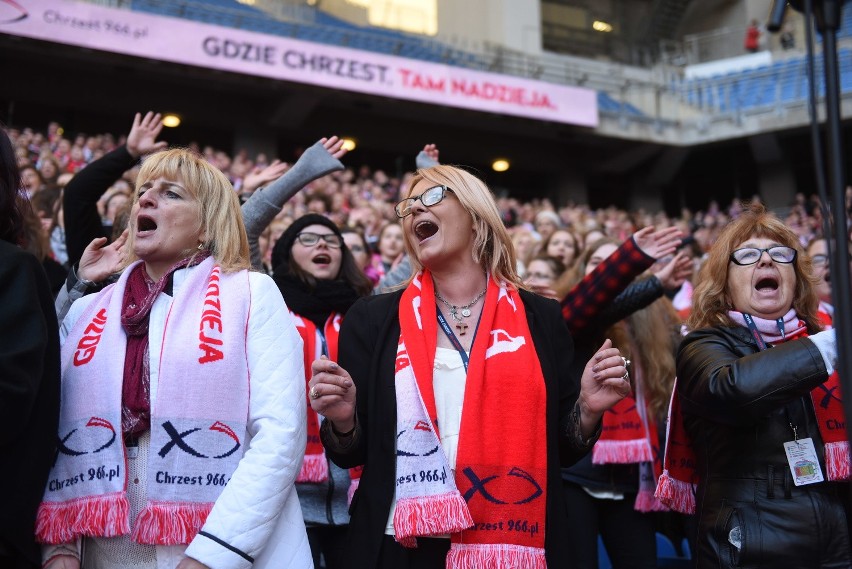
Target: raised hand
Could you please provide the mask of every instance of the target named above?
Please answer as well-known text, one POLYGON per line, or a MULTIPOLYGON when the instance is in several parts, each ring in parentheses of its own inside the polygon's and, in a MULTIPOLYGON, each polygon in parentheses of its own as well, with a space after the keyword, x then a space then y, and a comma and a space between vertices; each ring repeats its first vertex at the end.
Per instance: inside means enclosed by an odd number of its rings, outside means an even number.
POLYGON ((558 296, 555 290, 547 286, 541 285, 537 285, 526 283, 526 285, 530 291, 542 296, 553 299, 559 301, 563 300, 558 296))
POLYGON ((439 151, 436 144, 426 144, 422 150, 430 159, 436 161, 434 162, 439 162, 439 151))
POLYGON ((289 168, 289 164, 276 159, 270 164, 264 168, 256 167, 243 178, 243 183, 240 191, 245 194, 251 194, 258 188, 274 181, 284 174, 289 168))
POLYGON ((82 254, 77 272, 77 276, 81 279, 97 283, 102 281, 119 270, 126 257, 125 245, 129 234, 129 229, 125 229, 122 233, 113 243, 106 245, 107 237, 96 238, 88 245, 82 254))
POLYGON ((662 284, 664 289, 668 291, 673 291, 679 289, 692 272, 692 259, 682 251, 676 255, 660 270, 654 273, 662 284))
POLYGON ((309 397, 313 410, 330 420, 338 432, 349 432, 355 425, 355 412, 356 388, 348 372, 332 361, 323 356, 312 363, 312 376, 308 384, 309 390, 309 397))
POLYGON ((634 233, 633 238, 640 250, 654 259, 658 259, 674 253, 677 248, 681 243, 681 239, 683 235, 680 229, 676 227, 670 227, 658 230, 652 226, 648 226, 634 233))
POLYGON ((339 160, 349 151, 343 147, 343 140, 338 138, 337 136, 332 136, 329 138, 322 138, 320 141, 329 153, 335 158, 339 160))
POLYGON ((149 111, 143 118, 140 113, 136 113, 134 119, 130 132, 127 137, 126 144, 128 152, 134 159, 144 155, 163 150, 168 147, 168 143, 164 141, 157 142, 156 139, 159 135, 163 127, 161 114, 149 111))

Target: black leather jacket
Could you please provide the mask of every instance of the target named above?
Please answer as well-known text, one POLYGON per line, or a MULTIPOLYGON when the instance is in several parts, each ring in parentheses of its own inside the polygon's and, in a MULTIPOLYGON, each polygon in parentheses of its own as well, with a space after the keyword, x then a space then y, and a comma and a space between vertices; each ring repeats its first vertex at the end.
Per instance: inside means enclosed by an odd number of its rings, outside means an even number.
POLYGON ((782 443, 794 440, 793 426, 799 439, 812 438, 825 476, 824 447, 809 392, 827 379, 826 367, 819 351, 809 339, 791 340, 761 352, 745 327, 697 329, 683 340, 677 357, 678 391, 686 427, 696 452, 699 483, 695 503, 699 520, 695 557, 698 567, 751 567, 820 568, 852 566, 850 551, 844 484, 826 482, 796 487, 793 482, 782 443))

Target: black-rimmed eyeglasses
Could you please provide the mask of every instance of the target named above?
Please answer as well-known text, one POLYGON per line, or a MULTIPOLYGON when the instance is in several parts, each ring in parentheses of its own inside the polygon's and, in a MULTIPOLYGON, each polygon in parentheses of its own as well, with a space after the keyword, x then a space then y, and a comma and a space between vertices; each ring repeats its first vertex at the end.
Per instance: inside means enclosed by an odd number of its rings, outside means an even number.
POLYGON ((399 218, 404 218, 412 213, 415 204, 419 199, 424 206, 430 207, 441 202, 445 196, 447 192, 452 192, 453 190, 443 185, 439 185, 428 189, 419 195, 407 198, 396 204, 395 209, 396 213, 399 218))
POLYGON ((742 266, 752 265, 758 262, 764 252, 768 253, 771 260, 778 263, 787 264, 794 262, 797 256, 797 252, 794 248, 780 245, 767 248, 761 248, 747 247, 738 249, 732 252, 729 259, 736 264, 742 266))
POLYGON ((298 242, 306 247, 310 247, 316 245, 320 239, 324 240, 327 245, 332 248, 341 248, 343 241, 337 234, 324 234, 322 235, 310 232, 302 232, 297 235, 298 242))

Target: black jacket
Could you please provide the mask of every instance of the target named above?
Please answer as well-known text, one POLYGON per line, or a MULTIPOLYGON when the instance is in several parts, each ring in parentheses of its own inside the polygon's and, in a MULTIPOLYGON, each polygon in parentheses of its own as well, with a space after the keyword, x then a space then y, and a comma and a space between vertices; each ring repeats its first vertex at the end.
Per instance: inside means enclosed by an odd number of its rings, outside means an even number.
POLYGON ((810 392, 828 378, 821 353, 808 338, 788 341, 761 352, 746 328, 719 328, 696 330, 683 340, 677 358, 678 393, 686 428, 697 455, 697 467, 700 480, 695 501, 699 521, 696 556, 699 567, 762 567, 807 568, 852 567, 843 484, 826 482, 795 487, 782 444, 794 440, 793 426, 799 439, 812 438, 825 477, 824 444, 821 438, 810 392), (738 538, 741 543, 739 550, 730 543, 738 538))
MULTIPOLYGON (((572 368, 575 373, 581 374, 586 362, 595 354, 605 339, 605 332, 609 327, 646 307, 664 295, 663 283, 655 276, 633 282, 604 308, 582 333, 575 338, 575 356, 572 368)), ((592 454, 589 453, 574 465, 561 471, 564 480, 593 490, 615 492, 629 494, 637 494, 639 486, 639 464, 611 464, 597 465, 592 463, 592 454)), ((666 429, 662 425, 658 430, 659 436, 663 437, 666 429)))
MULTIPOLYGON (((351 507, 350 529, 345 546, 347 567, 375 569, 394 494, 396 413, 394 373, 399 335, 398 306, 402 291, 360 299, 349 311, 341 329, 339 363, 351 375, 357 386, 357 413, 362 434, 347 454, 339 454, 328 448, 327 452, 334 462, 344 468, 365 464, 359 487, 351 507)), ((556 302, 521 290, 532 338, 540 361, 548 395, 546 412, 548 469, 545 546, 548 567, 564 567, 569 554, 563 536, 568 530, 561 489, 560 466, 569 466, 589 450, 573 449, 559 433, 565 430, 579 393, 579 376, 572 375, 569 368, 573 355, 573 343, 556 302)))
POLYGON ((3 504, 0 508, 0 558, 24 558, 40 567, 40 550, 35 541, 36 510, 43 496, 54 455, 59 414, 60 386, 60 354, 58 328, 52 297, 43 268, 34 256, 0 239, 0 485, 4 490, 3 504))
POLYGON ((126 146, 121 146, 81 169, 69 182, 63 193, 63 210, 65 229, 65 235, 68 257, 68 266, 73 266, 79 261, 86 247, 94 239, 100 237, 110 237, 111 230, 107 230, 104 226, 97 208, 97 202, 111 185, 121 178, 124 172, 132 168, 138 161, 128 153, 126 146))

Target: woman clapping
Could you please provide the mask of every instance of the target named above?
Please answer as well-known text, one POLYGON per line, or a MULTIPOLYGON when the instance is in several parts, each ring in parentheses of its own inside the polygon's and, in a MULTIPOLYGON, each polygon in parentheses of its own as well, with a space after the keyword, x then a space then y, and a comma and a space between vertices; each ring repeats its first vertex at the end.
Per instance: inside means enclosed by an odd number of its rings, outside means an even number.
POLYGON ((597 436, 602 413, 630 391, 623 360, 607 340, 586 367, 581 379, 569 373, 573 345, 556 302, 520 290, 513 250, 490 191, 479 179, 456 167, 438 166, 418 171, 407 195, 396 207, 415 274, 405 290, 360 300, 350 309, 341 331, 339 363, 324 359, 314 362, 309 394, 314 408, 326 417, 320 432, 328 454, 342 468, 364 464, 360 488, 353 501, 350 531, 345 545, 350 567, 563 566, 568 555, 561 537, 567 530, 561 494, 560 464, 570 464, 588 451, 597 436))
POLYGON ((303 364, 298 334, 275 283, 267 276, 249 272, 249 250, 235 192, 225 176, 199 156, 177 148, 150 156, 140 170, 130 218, 128 265, 116 283, 75 302, 62 324, 62 388, 58 452, 38 515, 37 536, 44 544, 45 567, 81 567, 93 568, 199 569, 206 567, 311 567, 311 558, 294 484, 305 447, 305 418, 303 364))

